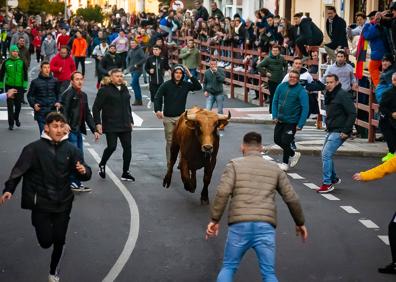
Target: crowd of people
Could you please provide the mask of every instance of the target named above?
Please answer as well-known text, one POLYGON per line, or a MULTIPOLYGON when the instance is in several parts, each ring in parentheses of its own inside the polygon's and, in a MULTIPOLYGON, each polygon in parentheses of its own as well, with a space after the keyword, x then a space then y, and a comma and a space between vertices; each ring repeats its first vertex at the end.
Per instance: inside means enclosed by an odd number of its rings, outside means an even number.
MULTIPOLYGON (((132 16, 120 8, 103 24, 86 21, 80 17, 49 16, 45 14, 27 16, 19 11, 0 12, 0 87, 5 93, 0 98, 7 101, 9 131, 21 126, 19 116, 22 103, 28 103, 34 112, 41 139, 25 147, 7 182, 0 204, 10 199, 22 176, 29 185, 24 186, 22 202, 24 207, 32 210, 32 219, 41 247, 54 246, 51 262, 49 281, 58 281, 57 268, 65 239, 73 195, 71 191, 87 192, 92 190, 81 183, 91 178, 91 170, 84 160, 83 137, 89 128, 97 140, 105 134, 107 143, 99 165, 99 177, 106 179, 106 164, 115 150, 119 139, 123 149, 123 171, 120 180, 135 181, 129 169, 132 156, 131 132, 134 123, 131 106, 143 106, 140 77, 149 85, 150 100, 147 104, 164 123, 167 161, 169 162, 172 132, 179 117, 185 111, 188 93, 203 89, 207 109, 211 110, 216 102, 219 114, 223 113, 224 83, 230 63, 216 58, 232 56, 228 51, 212 52, 205 47, 196 44, 196 40, 218 46, 230 46, 264 52, 267 56, 247 56, 244 60, 250 71, 267 77, 269 94, 266 99, 275 124, 274 142, 283 149, 283 161, 277 166, 269 165, 259 156, 262 149, 261 136, 254 132, 246 134, 242 143, 244 159, 230 162, 222 178, 212 211, 212 221, 208 226, 207 235, 212 236, 218 233, 218 224, 232 190, 247 188, 239 183, 234 187, 229 185, 239 172, 237 165, 263 167, 280 186, 257 180, 256 187, 263 183, 264 190, 259 193, 270 194, 280 191, 295 220, 297 231, 305 240, 307 236, 303 213, 298 199, 284 173, 298 164, 301 155, 294 143, 294 135, 303 128, 309 115, 319 113, 317 91, 325 91, 325 100, 327 133, 322 152, 323 178, 318 193, 330 193, 341 180, 336 174, 333 157, 338 148, 351 136, 357 114, 355 106, 356 93, 365 81, 361 78, 362 63, 366 58, 367 44, 370 48, 369 70, 379 108, 380 128, 390 152, 382 159, 388 172, 394 164, 396 145, 396 2, 392 3, 387 12, 356 13, 356 24, 347 26, 334 7, 327 7, 325 35, 306 13, 296 13, 292 21, 273 14, 265 7, 255 13, 255 19, 245 19, 236 13, 232 18, 226 17, 213 1, 209 11, 197 0, 193 10, 173 10, 163 6, 157 14, 140 13, 132 16), (88 56, 94 58, 98 92, 91 111, 87 95, 83 90, 85 71, 85 61, 88 56), (324 44, 327 55, 326 70, 324 76, 316 80, 312 76, 318 73, 318 66, 305 66, 307 58, 317 59, 319 53, 307 47, 322 45, 326 34, 331 41, 324 44), (60 183, 53 184, 54 172, 40 167, 50 161, 45 153, 55 146, 60 146, 57 161, 64 169, 60 183), (29 83, 28 73, 33 54, 40 68, 39 75, 29 83), (201 51, 208 51, 211 55, 200 83, 201 51), (178 58, 183 64, 173 64, 169 59, 170 53, 178 44, 182 44, 178 58), (131 96, 125 81, 125 74, 130 74, 135 101, 131 104, 131 96), (283 58, 285 54, 295 56, 291 65, 283 58), (46 206, 36 206, 37 197, 45 199, 46 206), (349 59, 351 54, 356 57, 356 69, 349 59), (63 202, 61 207, 54 207, 54 200, 63 202), (34 176, 43 174, 44 183, 34 176), (176 34, 181 40, 174 42, 176 34), (165 79, 168 71, 171 79, 165 79)), ((230 223, 244 222, 231 225, 223 268, 217 281, 231 281, 243 254, 258 239, 253 236, 250 243, 234 251, 231 234, 239 233, 246 237, 246 229, 261 229, 272 234, 266 244, 273 244, 276 221, 270 220, 275 210, 263 208, 259 215, 252 216, 250 207, 244 207, 246 214, 241 218, 230 216, 230 223), (264 225, 249 224, 253 221, 263 221, 264 225)), ((274 272, 274 245, 268 253, 257 243, 257 249, 263 278, 277 281, 274 272)), ((388 229, 393 258, 392 263, 379 272, 396 273, 395 229, 393 221, 388 229)), ((354 175, 355 180, 372 180, 368 172, 354 175)), ((273 197, 265 197, 265 202, 256 204, 273 205, 273 197)), ((251 180, 258 175, 247 175, 251 180)), ((231 200, 240 204, 240 199, 231 200)))

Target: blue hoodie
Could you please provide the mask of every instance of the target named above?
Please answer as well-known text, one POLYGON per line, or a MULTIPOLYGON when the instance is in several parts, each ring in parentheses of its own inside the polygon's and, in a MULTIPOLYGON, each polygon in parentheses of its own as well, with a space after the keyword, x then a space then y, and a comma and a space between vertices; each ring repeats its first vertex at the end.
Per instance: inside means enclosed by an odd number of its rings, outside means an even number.
POLYGON ((309 108, 309 104, 308 95, 306 91, 303 86, 299 83, 295 84, 297 85, 290 86, 288 81, 283 83, 279 84, 275 92, 272 104, 272 117, 282 122, 292 124, 297 124, 297 127, 301 129, 305 124, 306 120, 308 116, 309 108))
POLYGON ((376 24, 372 23, 366 23, 363 28, 362 33, 365 39, 369 41, 369 44, 371 49, 371 53, 370 57, 372 60, 376 60, 381 61, 385 53, 389 53, 390 51, 386 41, 386 37, 385 33, 381 28, 381 27, 376 24))

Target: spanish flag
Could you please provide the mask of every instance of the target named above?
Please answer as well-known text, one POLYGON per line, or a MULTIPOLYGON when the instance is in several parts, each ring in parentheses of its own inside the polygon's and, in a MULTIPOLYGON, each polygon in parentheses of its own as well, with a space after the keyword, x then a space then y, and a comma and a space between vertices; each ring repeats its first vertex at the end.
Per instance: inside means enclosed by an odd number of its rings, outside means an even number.
POLYGON ((368 40, 365 39, 363 33, 363 31, 360 35, 357 46, 356 59, 355 75, 358 80, 362 79, 363 75, 364 65, 364 63, 366 60, 368 45, 368 40))

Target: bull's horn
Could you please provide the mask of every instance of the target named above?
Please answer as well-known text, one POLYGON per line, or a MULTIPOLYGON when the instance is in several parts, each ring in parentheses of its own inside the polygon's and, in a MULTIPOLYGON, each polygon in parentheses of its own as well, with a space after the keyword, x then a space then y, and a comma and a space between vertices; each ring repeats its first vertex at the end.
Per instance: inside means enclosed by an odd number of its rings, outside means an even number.
POLYGON ((196 114, 195 113, 191 114, 187 113, 187 120, 194 121, 196 120, 196 114))
POLYGON ((232 112, 228 111, 228 115, 218 114, 218 119, 221 120, 230 120, 231 116, 231 113, 232 112))

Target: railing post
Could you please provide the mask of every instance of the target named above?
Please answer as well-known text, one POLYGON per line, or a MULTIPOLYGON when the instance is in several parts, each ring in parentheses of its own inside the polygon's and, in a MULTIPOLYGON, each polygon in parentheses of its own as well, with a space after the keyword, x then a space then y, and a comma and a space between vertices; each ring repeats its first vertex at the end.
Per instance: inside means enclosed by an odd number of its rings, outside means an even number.
POLYGON ((374 143, 375 139, 376 128, 377 127, 373 126, 372 121, 374 117, 374 113, 373 104, 374 100, 373 95, 373 88, 371 83, 370 87, 369 104, 368 122, 369 126, 368 131, 368 142, 370 143, 374 143))
POLYGON ((235 98, 234 91, 234 81, 233 83, 234 78, 234 74, 233 70, 234 66, 234 48, 232 44, 231 45, 231 60, 230 77, 230 90, 231 98, 233 99, 235 98))

